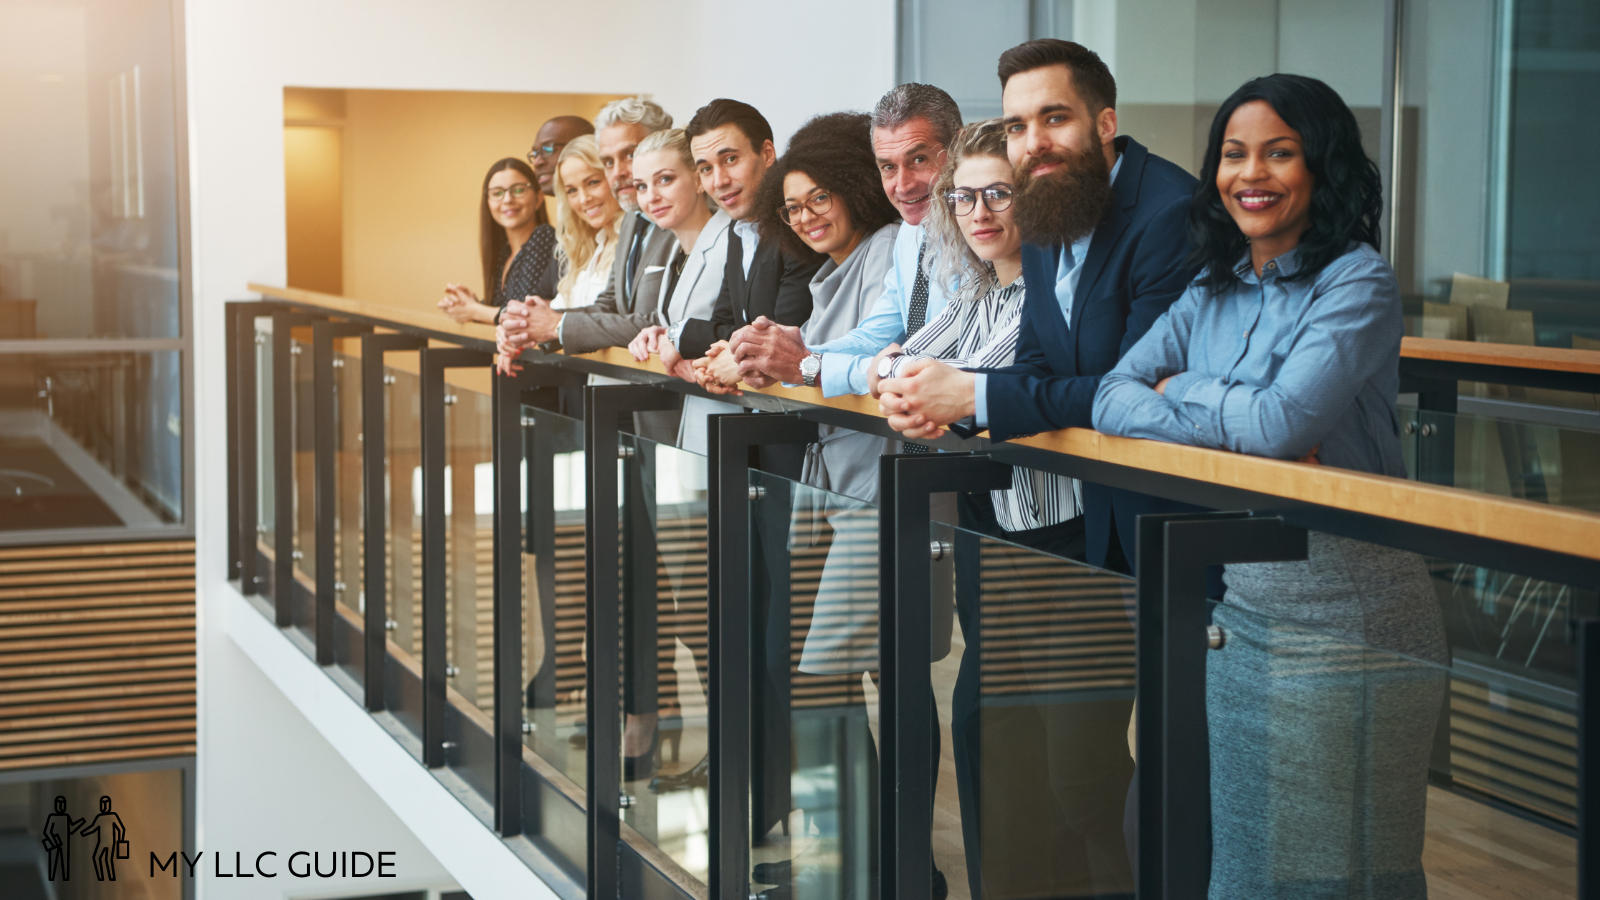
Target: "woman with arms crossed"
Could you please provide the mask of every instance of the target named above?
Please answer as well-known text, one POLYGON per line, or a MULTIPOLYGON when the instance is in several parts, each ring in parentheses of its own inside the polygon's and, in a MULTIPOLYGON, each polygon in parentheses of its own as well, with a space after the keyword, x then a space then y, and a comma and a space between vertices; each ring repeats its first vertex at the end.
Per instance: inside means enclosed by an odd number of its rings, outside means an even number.
MULTIPOLYGON (((1224 102, 1212 125, 1190 229, 1205 268, 1192 286, 1103 380, 1094 403, 1094 425, 1103 432, 1404 476, 1395 409, 1402 321, 1397 279, 1375 248, 1381 204, 1380 174, 1362 149, 1354 115, 1331 87, 1310 77, 1279 74, 1249 81, 1224 102)), ((1207 658, 1213 840, 1211 897, 1425 897, 1421 862, 1429 754, 1443 696, 1446 653, 1441 618, 1427 571, 1419 556, 1342 537, 1311 533, 1307 561, 1226 566, 1226 600, 1214 611, 1227 643, 1207 658)))

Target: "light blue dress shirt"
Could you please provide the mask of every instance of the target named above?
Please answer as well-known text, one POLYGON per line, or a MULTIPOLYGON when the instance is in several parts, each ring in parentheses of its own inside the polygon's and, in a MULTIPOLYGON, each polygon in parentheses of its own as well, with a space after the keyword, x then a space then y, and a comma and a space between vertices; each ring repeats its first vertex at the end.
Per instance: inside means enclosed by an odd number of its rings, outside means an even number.
POLYGON ((741 240, 741 262, 744 275, 748 279, 760 236, 758 222, 743 220, 736 220, 732 226, 734 231, 741 240))
POLYGON ((1387 262, 1367 244, 1355 244, 1311 278, 1295 279, 1301 261, 1295 249, 1265 264, 1258 279, 1246 257, 1234 285, 1216 295, 1196 281, 1101 382, 1092 410, 1095 429, 1110 434, 1175 442, 1283 459, 1298 459, 1315 450, 1325 465, 1404 477, 1396 409, 1399 353, 1403 327, 1398 281, 1387 262), (1171 375, 1164 394, 1153 391, 1154 384, 1171 375))
MULTIPOLYGON (((914 285, 919 251, 925 238, 925 227, 901 223, 893 249, 893 265, 884 276, 883 289, 871 311, 849 333, 808 349, 822 354, 819 384, 825 397, 868 393, 868 375, 872 359, 892 342, 904 343, 912 289, 914 285)), ((951 285, 937 285, 930 280, 925 322, 930 322, 943 310, 952 292, 951 285)))
MULTIPOLYGON (((1060 251, 1057 266, 1055 294, 1070 332, 1071 316, 1075 293, 1081 277, 1083 265, 1097 227, 1069 245, 1063 245, 1060 251)), ((974 422, 980 428, 988 428, 986 373, 975 373, 974 382, 974 422)), ((1121 166, 1122 158, 1119 153, 1110 173, 1110 182, 1114 183, 1121 166)))

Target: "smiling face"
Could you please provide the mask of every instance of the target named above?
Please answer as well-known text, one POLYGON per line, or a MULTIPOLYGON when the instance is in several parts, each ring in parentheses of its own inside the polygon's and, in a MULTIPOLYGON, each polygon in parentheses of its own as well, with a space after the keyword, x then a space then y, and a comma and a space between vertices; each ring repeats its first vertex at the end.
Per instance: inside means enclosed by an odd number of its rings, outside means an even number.
POLYGON ((641 211, 659 226, 670 230, 693 218, 697 207, 704 209, 703 195, 698 183, 678 152, 667 148, 637 154, 631 167, 638 177, 635 183, 636 198, 641 211))
POLYGON ((559 166, 560 182, 564 198, 576 215, 597 231, 602 230, 620 213, 620 208, 606 182, 603 172, 590 166, 577 156, 571 156, 559 166))
POLYGON ((581 120, 564 116, 545 122, 538 131, 529 154, 529 161, 537 179, 539 188, 545 195, 554 196, 553 179, 557 160, 562 150, 573 138, 586 133, 581 120), (550 152, 543 152, 548 147, 550 152))
POLYGON ((822 188, 806 173, 793 170, 785 176, 783 182, 784 204, 792 209, 788 223, 803 241, 816 252, 828 255, 841 263, 858 241, 857 231, 845 203, 822 188), (812 206, 828 206, 825 212, 817 213, 812 206))
POLYGON ((1251 243, 1252 258, 1259 265, 1294 248, 1310 224, 1310 210, 1314 179, 1307 166, 1300 134, 1288 126, 1268 103, 1259 100, 1242 104, 1231 116, 1226 127, 1215 182, 1225 209, 1251 243))
POLYGON ((1021 234, 1014 220, 1011 206, 1000 212, 991 211, 980 195, 985 188, 1011 189, 1012 169, 1007 160, 991 156, 978 156, 962 160, 953 173, 953 189, 970 191, 979 197, 969 214, 956 217, 967 243, 978 257, 986 261, 1020 259, 1021 234))
POLYGON ((639 142, 649 133, 644 125, 625 123, 602 127, 596 134, 597 146, 604 170, 604 175, 622 208, 632 210, 638 208, 634 192, 634 180, 632 165, 634 151, 639 142))
POLYGON ((946 148, 937 140, 934 126, 925 118, 917 117, 891 128, 875 128, 872 133, 872 145, 885 193, 906 223, 914 226, 921 223, 929 208, 931 186, 943 164, 946 148))
POLYGON ((763 176, 776 159, 772 141, 764 141, 761 148, 752 148, 749 139, 737 125, 726 124, 710 130, 690 141, 700 186, 731 217, 741 220, 753 219, 757 214, 755 206, 757 190, 763 176))
POLYGON ((542 201, 542 196, 523 174, 510 167, 494 173, 489 180, 485 201, 495 222, 507 230, 515 230, 525 227, 533 220, 542 201))

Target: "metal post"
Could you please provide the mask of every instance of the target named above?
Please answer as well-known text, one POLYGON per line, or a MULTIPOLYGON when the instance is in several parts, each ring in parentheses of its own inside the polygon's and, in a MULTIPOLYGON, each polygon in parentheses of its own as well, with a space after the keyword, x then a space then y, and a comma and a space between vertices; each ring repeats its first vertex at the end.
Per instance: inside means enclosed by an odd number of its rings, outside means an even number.
POLYGON ((614 538, 618 527, 617 449, 621 418, 633 411, 669 408, 678 395, 647 385, 599 385, 585 387, 584 417, 587 496, 585 506, 586 554, 587 728, 587 782, 589 813, 587 897, 616 898, 620 890, 618 868, 621 701, 617 654, 620 640, 620 546, 614 538))
POLYGON ((335 427, 333 352, 333 338, 368 332, 369 326, 319 321, 313 324, 313 389, 315 553, 314 633, 316 662, 320 665, 331 665, 335 662, 334 645, 335 590, 337 572, 334 563, 334 526, 337 510, 335 463, 337 431, 335 427))
POLYGON ((244 596, 257 593, 259 585, 257 562, 259 553, 258 520, 259 437, 256 356, 256 318, 267 310, 265 303, 237 303, 229 305, 238 309, 239 323, 235 333, 237 370, 234 385, 233 403, 238 409, 232 434, 236 449, 238 505, 232 523, 239 551, 239 589, 244 596))
MULTIPOLYGON (((240 403, 238 386, 242 361, 246 358, 239 343, 239 336, 244 315, 239 303, 229 302, 225 307, 225 394, 228 399, 225 425, 228 442, 227 453, 227 511, 228 533, 227 540, 228 578, 236 578, 240 576, 242 546, 240 536, 239 460, 244 451, 239 438, 240 403)), ((253 551, 253 543, 248 548, 253 551)))
POLYGON ((364 700, 368 711, 382 711, 385 707, 384 676, 387 651, 388 596, 387 579, 388 522, 386 480, 386 393, 384 389, 384 354, 390 351, 415 350, 427 345, 423 338, 399 334, 367 334, 362 336, 362 396, 364 601, 364 700))
POLYGON ((879 564, 880 568, 880 749, 882 762, 880 784, 880 896, 888 900, 931 897, 931 842, 934 778, 931 744, 935 720, 930 675, 931 631, 928 607, 933 588, 930 564, 931 495, 939 492, 996 490, 1010 485, 1011 469, 982 454, 939 454, 884 456, 880 460, 879 564))
POLYGON ((444 712, 447 702, 446 616, 445 491, 446 441, 444 372, 446 368, 488 366, 492 356, 481 351, 458 348, 422 348, 421 353, 421 427, 423 567, 423 764, 431 768, 446 765, 444 712))
MULTIPOLYGON (((753 683, 751 642, 765 637, 752 634, 752 599, 750 593, 750 505, 749 476, 754 448, 785 444, 805 444, 817 439, 817 424, 792 415, 752 414, 708 415, 708 613, 710 773, 710 834, 709 897, 713 900, 747 900, 749 893, 750 800, 753 683)), ((768 761, 779 757, 786 771, 789 747, 768 748, 768 761)))
POLYGON ((1209 879, 1209 760, 1203 749, 1194 746, 1197 737, 1205 734, 1206 599, 1207 567, 1217 564, 1297 560, 1306 559, 1306 532, 1274 516, 1254 516, 1239 511, 1204 514, 1145 515, 1139 518, 1136 556, 1137 576, 1136 666, 1138 697, 1138 898, 1205 898, 1209 879))
POLYGON ((1578 867, 1578 897, 1582 900, 1597 900, 1600 896, 1600 882, 1594 869, 1596 859, 1600 857, 1600 824, 1596 820, 1596 802, 1600 797, 1600 619, 1589 618, 1576 624, 1579 666, 1578 679, 1578 867))

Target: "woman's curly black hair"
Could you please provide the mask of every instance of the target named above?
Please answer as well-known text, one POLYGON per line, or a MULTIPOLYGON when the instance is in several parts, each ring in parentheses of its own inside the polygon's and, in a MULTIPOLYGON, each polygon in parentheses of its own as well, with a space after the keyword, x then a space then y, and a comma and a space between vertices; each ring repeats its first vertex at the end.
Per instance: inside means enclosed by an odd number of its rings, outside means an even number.
POLYGON ((1265 101, 1288 126, 1300 134, 1305 162, 1312 177, 1310 225, 1298 244, 1301 264, 1295 278, 1314 277, 1324 266, 1344 253, 1352 240, 1377 247, 1382 203, 1382 188, 1379 170, 1363 149, 1359 127, 1347 104, 1328 84, 1311 77, 1282 73, 1250 79, 1223 102, 1213 121, 1190 216, 1190 236, 1195 249, 1192 261, 1201 265, 1204 284, 1215 292, 1226 289, 1237 281, 1235 267, 1248 248, 1248 241, 1223 206, 1216 182, 1226 127, 1234 112, 1245 103, 1265 101))
POLYGON ((870 117, 863 113, 839 112, 812 117, 793 135, 785 152, 765 174, 757 194, 756 209, 760 211, 760 230, 763 241, 776 238, 787 251, 804 259, 814 253, 791 227, 783 222, 779 210, 784 204, 783 181, 789 172, 801 171, 845 206, 854 227, 864 236, 900 218, 884 192, 870 141, 870 117))

